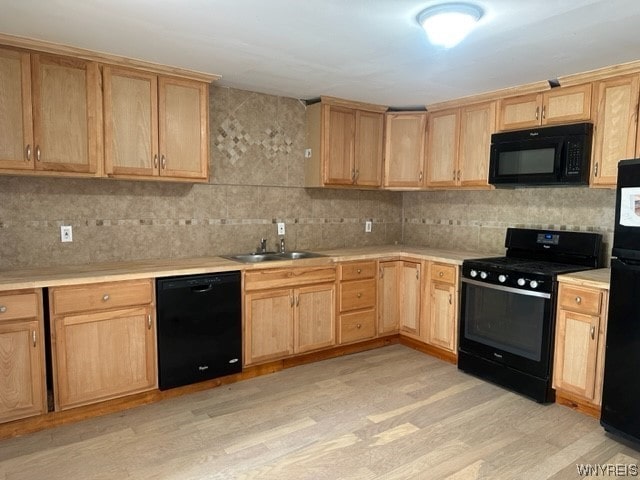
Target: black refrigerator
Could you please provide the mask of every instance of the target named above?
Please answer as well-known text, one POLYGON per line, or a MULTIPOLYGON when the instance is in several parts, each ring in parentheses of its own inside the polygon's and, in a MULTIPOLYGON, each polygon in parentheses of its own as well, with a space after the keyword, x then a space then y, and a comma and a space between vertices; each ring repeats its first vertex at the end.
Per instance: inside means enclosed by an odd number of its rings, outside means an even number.
POLYGON ((601 423, 605 430, 640 443, 640 159, 619 161, 613 248, 612 252, 610 294, 605 357, 605 366, 601 415, 601 423))

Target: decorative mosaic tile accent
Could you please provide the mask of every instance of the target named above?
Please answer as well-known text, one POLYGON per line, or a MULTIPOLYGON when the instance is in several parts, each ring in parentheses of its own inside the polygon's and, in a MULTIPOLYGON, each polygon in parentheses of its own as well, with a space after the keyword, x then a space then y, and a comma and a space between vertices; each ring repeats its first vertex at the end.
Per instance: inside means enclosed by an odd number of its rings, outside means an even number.
POLYGON ((234 165, 241 156, 246 153, 249 148, 254 145, 261 147, 268 158, 272 158, 279 153, 290 153, 292 150, 293 140, 281 129, 276 126, 269 127, 256 138, 249 134, 236 117, 230 116, 223 121, 218 129, 214 142, 214 146, 234 165))
POLYGON ((593 225, 576 225, 554 224, 548 224, 536 223, 532 224, 491 221, 463 221, 456 219, 439 219, 417 218, 404 218, 404 223, 411 225, 439 225, 469 227, 505 228, 510 227, 556 230, 580 231, 602 233, 611 233, 614 231, 613 227, 609 227, 593 225))

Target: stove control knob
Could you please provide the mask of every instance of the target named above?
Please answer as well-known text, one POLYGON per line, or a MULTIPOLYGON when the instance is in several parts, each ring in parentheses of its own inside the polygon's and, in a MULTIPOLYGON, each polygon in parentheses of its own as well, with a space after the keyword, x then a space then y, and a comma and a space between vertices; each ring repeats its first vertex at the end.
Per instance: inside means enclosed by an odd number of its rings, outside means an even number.
POLYGON ((499 275, 498 280, 500 281, 498 282, 504 283, 506 281, 507 277, 504 275, 499 275))
POLYGON ((488 274, 486 272, 482 271, 481 273, 480 271, 480 276, 483 280, 487 278, 488 276, 488 274))
POLYGON ((470 276, 473 278, 477 277, 478 273, 477 271, 472 269, 470 272, 470 276))
POLYGON ((534 289, 538 287, 538 282, 535 280, 531 280, 529 285, 530 285, 531 288, 534 289))
POLYGON ((526 282, 527 281, 523 278, 519 278, 517 281, 517 284, 520 286, 525 286, 526 282))

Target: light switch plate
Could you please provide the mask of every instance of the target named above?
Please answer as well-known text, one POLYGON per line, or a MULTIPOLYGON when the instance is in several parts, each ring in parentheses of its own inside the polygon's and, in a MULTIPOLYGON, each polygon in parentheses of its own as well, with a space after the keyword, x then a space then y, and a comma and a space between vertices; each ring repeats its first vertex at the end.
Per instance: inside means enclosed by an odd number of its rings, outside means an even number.
POLYGON ((61 226, 60 229, 60 234, 61 242, 72 242, 73 240, 72 226, 68 225, 69 226, 61 226))
POLYGON ((277 231, 278 235, 285 235, 285 223, 283 222, 278 222, 277 225, 277 231))

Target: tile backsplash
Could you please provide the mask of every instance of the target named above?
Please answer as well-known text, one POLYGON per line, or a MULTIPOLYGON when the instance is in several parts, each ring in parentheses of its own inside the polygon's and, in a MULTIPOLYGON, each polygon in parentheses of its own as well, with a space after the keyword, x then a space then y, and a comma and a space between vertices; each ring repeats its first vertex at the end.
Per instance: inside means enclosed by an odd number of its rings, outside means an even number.
POLYGON ((299 100, 212 86, 210 104, 210 184, 191 184, 131 181, 0 176, 0 270, 18 268, 157 258, 184 258, 255 250, 261 237, 267 238, 270 250, 277 246, 276 221, 285 221, 288 249, 315 249, 397 243, 502 253, 505 227, 518 226, 597 231, 605 234, 606 250, 610 250, 615 199, 615 191, 573 188, 478 191, 392 192, 304 188, 305 106, 299 100), (73 243, 60 243, 60 225, 73 225, 73 243), (364 234, 364 221, 374 219, 373 232, 364 234))

